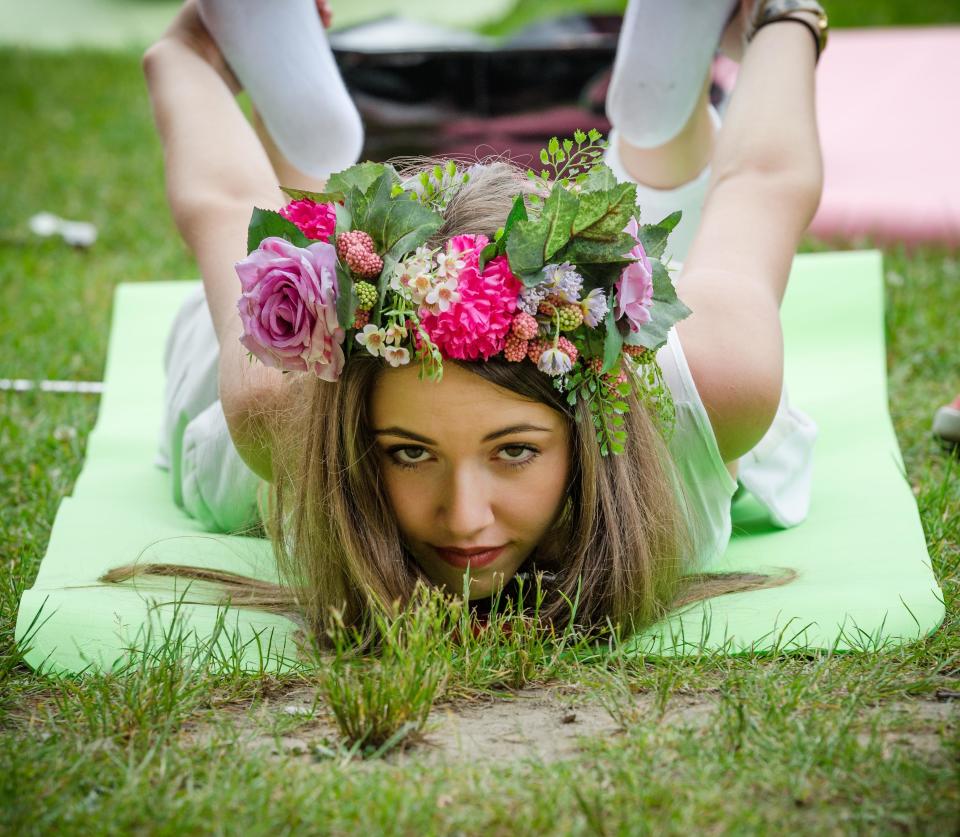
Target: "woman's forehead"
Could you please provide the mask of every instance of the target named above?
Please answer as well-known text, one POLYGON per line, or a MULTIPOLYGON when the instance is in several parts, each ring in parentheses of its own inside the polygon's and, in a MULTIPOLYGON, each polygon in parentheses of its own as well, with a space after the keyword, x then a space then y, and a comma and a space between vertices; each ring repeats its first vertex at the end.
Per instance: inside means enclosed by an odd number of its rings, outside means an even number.
POLYGON ((419 380, 416 368, 408 367, 386 371, 380 375, 372 394, 371 409, 374 428, 399 427, 436 439, 441 436, 468 431, 480 437, 507 426, 522 424, 531 424, 553 431, 565 428, 565 418, 551 407, 500 387, 450 362, 445 366, 442 381, 419 380))

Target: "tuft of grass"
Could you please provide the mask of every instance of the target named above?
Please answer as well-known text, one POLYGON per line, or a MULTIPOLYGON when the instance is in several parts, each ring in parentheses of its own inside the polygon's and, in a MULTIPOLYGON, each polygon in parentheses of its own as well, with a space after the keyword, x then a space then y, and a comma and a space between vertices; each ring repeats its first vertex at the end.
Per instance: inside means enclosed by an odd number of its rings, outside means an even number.
POLYGON ((365 629, 345 625, 340 614, 335 614, 335 624, 328 634, 334 652, 331 659, 319 662, 318 689, 331 711, 348 750, 370 756, 379 756, 408 741, 422 729, 431 709, 449 674, 449 660, 441 653, 446 641, 442 632, 448 621, 447 614, 450 606, 442 595, 422 587, 409 607, 390 613, 375 613, 372 627, 378 643, 374 654, 361 654, 367 634, 365 629))
POLYGON ((348 628, 338 613, 328 637, 333 653, 317 661, 319 691, 333 715, 348 751, 380 756, 417 738, 435 701, 503 689, 517 690, 535 681, 544 682, 578 667, 578 657, 592 642, 576 634, 574 605, 569 626, 559 632, 542 622, 539 611, 545 595, 540 577, 534 580, 528 591, 521 580, 515 597, 494 595, 487 614, 479 618, 468 598, 469 579, 464 578, 464 596, 455 598, 440 590, 421 586, 408 606, 371 617, 372 624, 348 628), (372 652, 366 651, 367 637, 376 637, 372 652))
POLYGON ((465 692, 520 689, 537 682, 541 683, 578 669, 581 657, 596 656, 595 637, 584 636, 576 627, 577 603, 570 601, 566 627, 559 630, 540 617, 545 594, 542 577, 536 576, 531 579, 517 578, 514 596, 494 595, 488 613, 479 622, 466 604, 470 578, 465 575, 463 595, 452 614, 454 624, 448 635, 456 640, 448 643, 445 652, 450 657, 453 682, 465 692))

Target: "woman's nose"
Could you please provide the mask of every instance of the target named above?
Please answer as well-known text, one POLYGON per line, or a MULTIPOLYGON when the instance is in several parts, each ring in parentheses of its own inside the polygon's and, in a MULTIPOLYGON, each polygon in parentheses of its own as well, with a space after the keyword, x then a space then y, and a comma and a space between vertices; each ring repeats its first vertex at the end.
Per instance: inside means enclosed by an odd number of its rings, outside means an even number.
POLYGON ((491 488, 481 473, 469 467, 462 467, 454 471, 440 501, 443 524, 453 539, 466 542, 479 535, 495 521, 491 488))

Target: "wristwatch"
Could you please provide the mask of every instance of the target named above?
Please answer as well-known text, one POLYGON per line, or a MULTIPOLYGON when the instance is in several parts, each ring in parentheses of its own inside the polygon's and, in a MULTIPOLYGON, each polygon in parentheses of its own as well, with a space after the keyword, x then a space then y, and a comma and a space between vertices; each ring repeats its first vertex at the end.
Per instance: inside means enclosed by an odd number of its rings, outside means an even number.
POLYGON ((767 25, 782 21, 788 21, 802 24, 812 33, 816 47, 816 57, 818 61, 826 45, 828 29, 828 17, 822 6, 815 0, 758 0, 754 7, 744 36, 747 43, 751 41, 758 30, 767 25), (794 17, 798 11, 814 16, 815 22, 805 17, 794 17))

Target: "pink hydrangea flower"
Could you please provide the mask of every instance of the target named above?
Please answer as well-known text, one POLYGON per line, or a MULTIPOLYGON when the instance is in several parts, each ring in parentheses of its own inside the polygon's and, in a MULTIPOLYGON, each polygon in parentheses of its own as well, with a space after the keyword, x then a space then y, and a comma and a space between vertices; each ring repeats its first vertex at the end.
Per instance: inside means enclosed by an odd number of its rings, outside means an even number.
POLYGON ((238 306, 244 331, 240 342, 267 366, 290 371, 309 371, 326 381, 338 380, 344 362, 342 347, 345 335, 338 322, 336 304, 338 290, 335 269, 337 257, 334 246, 319 241, 306 248, 299 248, 281 238, 271 237, 262 241, 258 249, 235 266, 243 290, 238 306))
POLYGON ((521 289, 521 283, 511 271, 505 256, 501 255, 489 261, 481 273, 479 269, 479 254, 489 241, 484 235, 461 235, 450 239, 447 246, 448 256, 458 254, 455 260, 464 262, 457 275, 457 288, 460 298, 445 311, 436 313, 421 309, 421 325, 445 358, 466 360, 487 359, 503 350, 521 289))
POLYGON ((651 319, 650 309, 653 302, 653 276, 651 264, 638 237, 639 228, 636 219, 632 218, 624 230, 630 234, 637 243, 624 257, 634 259, 633 263, 625 268, 615 286, 616 292, 616 319, 626 317, 632 331, 636 332, 651 319))
POLYGON ((310 200, 294 200, 280 210, 280 215, 295 224, 306 237, 326 243, 334 233, 336 224, 336 215, 334 203, 326 203, 320 204, 310 200))

